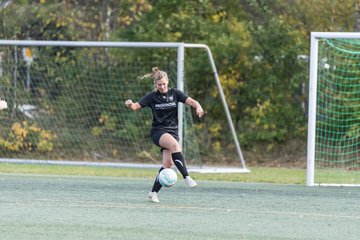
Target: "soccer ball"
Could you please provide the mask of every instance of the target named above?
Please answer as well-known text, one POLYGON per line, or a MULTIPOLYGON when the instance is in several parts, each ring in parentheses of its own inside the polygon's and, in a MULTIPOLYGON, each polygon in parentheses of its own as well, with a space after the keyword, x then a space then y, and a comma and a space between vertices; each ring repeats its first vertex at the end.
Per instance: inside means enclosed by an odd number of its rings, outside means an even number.
POLYGON ((165 168, 159 173, 158 178, 159 181, 162 186, 166 187, 170 187, 174 185, 176 183, 177 179, 177 175, 175 171, 173 169, 169 168, 165 168))

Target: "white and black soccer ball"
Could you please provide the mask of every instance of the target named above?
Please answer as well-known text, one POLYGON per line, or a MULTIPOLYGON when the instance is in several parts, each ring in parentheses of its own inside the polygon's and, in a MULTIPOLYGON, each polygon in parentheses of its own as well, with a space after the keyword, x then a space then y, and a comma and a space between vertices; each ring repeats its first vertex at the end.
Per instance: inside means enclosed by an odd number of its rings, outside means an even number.
POLYGON ((158 179, 161 185, 165 187, 170 187, 174 185, 176 183, 177 179, 177 175, 175 171, 173 169, 169 168, 166 168, 159 172, 158 179))

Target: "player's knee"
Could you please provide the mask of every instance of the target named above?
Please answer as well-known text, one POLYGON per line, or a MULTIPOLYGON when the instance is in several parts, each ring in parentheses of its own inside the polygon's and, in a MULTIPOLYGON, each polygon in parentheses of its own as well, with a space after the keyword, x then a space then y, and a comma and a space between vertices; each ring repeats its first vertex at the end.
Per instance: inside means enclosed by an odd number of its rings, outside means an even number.
POLYGON ((170 161, 163 161, 162 167, 165 168, 172 168, 173 164, 173 162, 169 160, 170 161))
POLYGON ((180 152, 181 150, 180 149, 180 145, 178 143, 174 143, 169 146, 170 149, 168 150, 172 153, 176 152, 180 152))

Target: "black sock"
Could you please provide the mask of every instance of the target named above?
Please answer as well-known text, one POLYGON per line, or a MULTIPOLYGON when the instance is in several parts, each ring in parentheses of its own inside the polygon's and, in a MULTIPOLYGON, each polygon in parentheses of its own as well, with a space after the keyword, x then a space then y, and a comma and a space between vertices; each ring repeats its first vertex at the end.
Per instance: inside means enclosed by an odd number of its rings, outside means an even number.
MULTIPOLYGON (((158 179, 158 175, 160 174, 158 174, 157 173, 156 178, 151 191, 154 192, 159 192, 162 187, 162 186, 159 181, 158 179)), ((159 173, 165 168, 162 167, 160 168, 158 173, 159 173)))
POLYGON ((174 163, 184 178, 187 176, 189 176, 186 166, 185 161, 181 152, 175 152, 177 153, 172 153, 172 158, 174 163))

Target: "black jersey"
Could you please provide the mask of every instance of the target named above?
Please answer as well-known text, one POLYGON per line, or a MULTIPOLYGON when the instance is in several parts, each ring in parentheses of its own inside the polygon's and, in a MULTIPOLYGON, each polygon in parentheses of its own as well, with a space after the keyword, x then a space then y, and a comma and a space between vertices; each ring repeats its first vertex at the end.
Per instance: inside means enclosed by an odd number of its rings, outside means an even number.
POLYGON ((184 103, 188 97, 182 91, 175 89, 169 89, 167 93, 161 93, 158 91, 154 91, 149 93, 142 98, 139 102, 142 108, 145 107, 150 107, 152 110, 153 118, 152 127, 153 129, 174 130, 178 130, 178 103, 180 102, 184 103))

